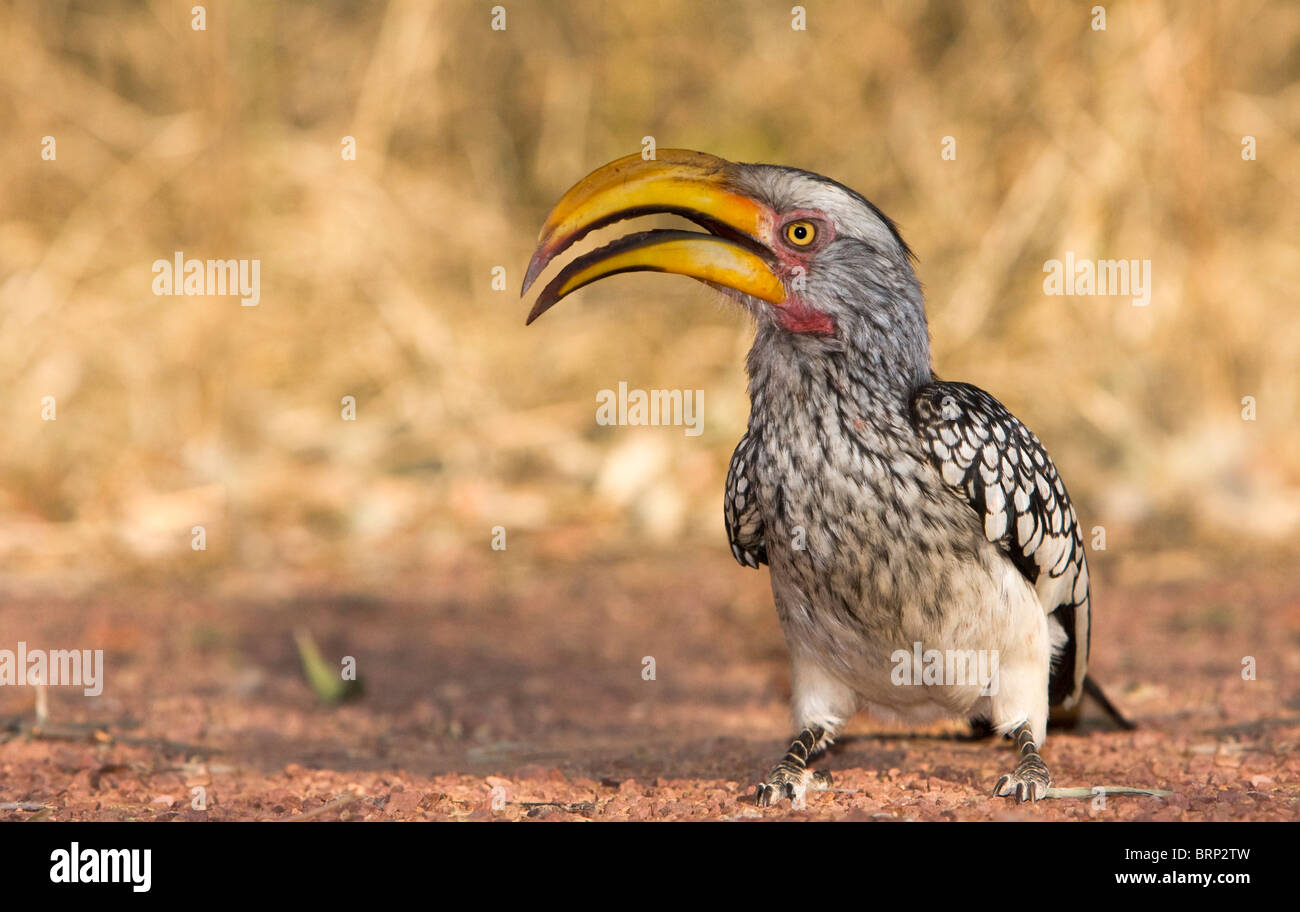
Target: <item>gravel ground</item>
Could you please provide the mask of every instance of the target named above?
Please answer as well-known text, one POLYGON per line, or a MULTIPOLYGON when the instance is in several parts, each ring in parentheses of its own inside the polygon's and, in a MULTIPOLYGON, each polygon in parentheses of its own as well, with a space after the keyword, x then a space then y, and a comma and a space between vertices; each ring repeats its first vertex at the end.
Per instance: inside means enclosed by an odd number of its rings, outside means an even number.
POLYGON ((720 553, 550 562, 545 570, 469 559, 433 579, 350 590, 333 582, 281 585, 291 596, 254 597, 255 584, 196 599, 179 586, 129 585, 82 598, 11 595, 0 603, 1 648, 103 648, 106 665, 104 695, 90 699, 68 688, 52 691, 48 726, 33 735, 31 688, 0 687, 0 819, 641 820, 765 818, 832 819, 1296 819, 1300 810, 1300 570, 1275 568, 1207 574, 1175 555, 1128 563, 1100 561, 1092 668, 1141 730, 1117 732, 1094 714, 1077 731, 1053 733, 1043 752, 1060 787, 1127 786, 1169 790, 1168 797, 1059 798, 1021 807, 988 796, 995 779, 1013 764, 1008 744, 970 739, 959 722, 915 730, 860 716, 820 767, 832 771, 835 790, 810 794, 804 809, 755 807, 751 787, 787 745, 788 666, 764 573, 743 572, 720 553), (355 656, 364 688, 360 697, 332 707, 318 700, 302 674, 293 632, 309 629, 326 657, 355 656), (1255 657, 1257 681, 1241 678, 1245 656, 1255 657), (646 680, 646 657, 654 657, 654 680, 646 680))

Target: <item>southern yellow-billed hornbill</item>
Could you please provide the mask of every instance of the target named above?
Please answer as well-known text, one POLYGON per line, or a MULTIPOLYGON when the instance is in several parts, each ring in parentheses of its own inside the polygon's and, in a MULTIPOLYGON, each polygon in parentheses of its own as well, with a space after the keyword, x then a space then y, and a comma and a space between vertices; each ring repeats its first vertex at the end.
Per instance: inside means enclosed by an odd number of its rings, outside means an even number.
POLYGON ((926 314, 910 251, 892 221, 861 195, 819 175, 786 167, 733 163, 698 151, 668 150, 650 162, 635 154, 599 168, 568 191, 547 219, 524 281, 525 293, 552 259, 593 230, 633 216, 674 212, 708 231, 654 230, 633 234, 575 259, 545 286, 528 318, 529 323, 566 295, 609 274, 649 270, 687 275, 719 289, 748 309, 758 326, 747 362, 751 411, 747 431, 734 452, 726 481, 725 522, 734 555, 746 567, 769 563, 774 600, 792 656, 795 741, 755 794, 763 806, 830 782, 806 765, 862 707, 918 719, 944 713, 984 719, 995 731, 1015 737, 1020 761, 993 789, 1023 801, 1043 797, 1052 780, 1036 749, 1045 739, 1049 706, 1074 707, 1085 690, 1105 700, 1086 673, 1090 619, 1088 571, 1078 521, 1063 483, 1040 441, 993 397, 968 384, 939 381, 932 370, 926 314), (898 674, 916 653, 944 656, 945 675, 898 674), (953 675, 953 656, 966 663, 975 655, 991 656, 996 676, 953 675))

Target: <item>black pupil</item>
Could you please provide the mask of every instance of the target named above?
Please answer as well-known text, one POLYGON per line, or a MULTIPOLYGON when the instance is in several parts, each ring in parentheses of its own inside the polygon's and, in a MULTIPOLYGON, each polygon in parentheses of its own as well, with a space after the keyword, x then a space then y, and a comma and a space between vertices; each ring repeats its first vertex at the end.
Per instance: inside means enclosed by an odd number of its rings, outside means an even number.
POLYGON ((798 225, 793 230, 794 237, 798 240, 802 240, 806 238, 807 234, 807 230, 806 226, 798 225))

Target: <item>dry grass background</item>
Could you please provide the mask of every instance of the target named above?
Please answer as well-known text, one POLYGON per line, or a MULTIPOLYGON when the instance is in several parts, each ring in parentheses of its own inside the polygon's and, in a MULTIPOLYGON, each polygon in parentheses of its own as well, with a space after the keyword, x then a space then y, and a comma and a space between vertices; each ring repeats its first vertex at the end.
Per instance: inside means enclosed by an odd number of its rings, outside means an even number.
POLYGON ((1300 326, 1293 299, 1300 282, 1300 6, 1288 2, 1108 3, 1108 30, 1090 31, 1088 3, 808 3, 808 32, 791 31, 789 3, 508 2, 507 31, 490 30, 490 2, 208 3, 207 32, 190 30, 190 2, 30 2, 0 5, 0 195, 0 565, 10 585, 82 585, 109 576, 164 573, 194 584, 243 578, 264 589, 288 572, 363 585, 403 571, 434 571, 488 550, 490 526, 507 526, 510 550, 536 559, 655 545, 724 547, 719 497, 727 459, 744 426, 747 321, 691 282, 659 276, 624 276, 585 291, 527 330, 517 286, 546 209, 579 176, 654 136, 659 144, 815 169, 860 190, 897 219, 920 258, 939 373, 989 388, 1038 432, 1055 455, 1087 523, 1107 526, 1111 551, 1173 547, 1198 560, 1224 541, 1293 554, 1300 523, 1300 326), (595 392, 623 380, 635 387, 704 389, 705 434, 595 426, 595 392), (150 264, 179 250, 194 258, 260 257, 262 304, 244 309, 231 297, 154 297, 150 264), (1045 297, 1042 264, 1070 249, 1081 257, 1151 259, 1155 289, 1147 309, 1115 297, 1045 297), (207 526, 208 551, 190 550, 190 527, 207 526), (357 396, 359 421, 339 419, 344 395, 357 396), (1258 137, 1258 161, 1241 160, 1242 135, 1258 137), (41 421, 41 397, 56 396, 58 421, 41 421), (491 290, 495 265, 506 266, 510 291, 491 290), (1240 400, 1257 397, 1258 421, 1242 421, 1240 400), (956 137, 957 161, 941 161, 940 140, 956 137), (343 136, 356 136, 358 160, 341 160, 343 136), (44 135, 57 138, 57 161, 40 159, 44 135))

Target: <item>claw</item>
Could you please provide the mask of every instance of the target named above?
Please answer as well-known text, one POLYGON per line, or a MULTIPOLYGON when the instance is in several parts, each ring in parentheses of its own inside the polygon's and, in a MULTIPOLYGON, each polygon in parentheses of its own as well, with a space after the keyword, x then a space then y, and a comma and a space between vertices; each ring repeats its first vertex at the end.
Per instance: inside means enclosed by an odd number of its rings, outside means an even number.
POLYGON ((1012 774, 1002 776, 995 785, 994 792, 995 797, 1009 797, 1013 794, 1018 803, 1033 802, 1044 798, 1051 782, 1050 774, 1038 756, 1034 754, 1024 759, 1012 774))
POLYGON ((754 795, 756 806, 768 807, 778 803, 787 797, 797 809, 803 805, 805 792, 810 789, 817 791, 831 788, 832 779, 829 773, 822 771, 801 770, 795 771, 779 766, 769 776, 768 780, 756 786, 754 795))

